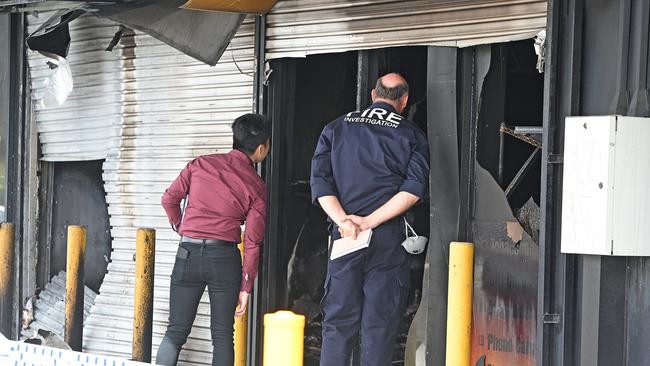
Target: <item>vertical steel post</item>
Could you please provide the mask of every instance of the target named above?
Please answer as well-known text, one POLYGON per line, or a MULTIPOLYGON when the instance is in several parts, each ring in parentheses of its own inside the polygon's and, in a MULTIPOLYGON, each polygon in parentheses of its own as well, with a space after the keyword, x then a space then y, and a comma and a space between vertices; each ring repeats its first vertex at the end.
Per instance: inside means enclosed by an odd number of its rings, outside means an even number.
MULTIPOLYGON (((248 311, 240 317, 235 317, 234 324, 234 366, 246 366, 247 354, 247 339, 248 317, 248 311)), ((244 254, 244 246, 242 242, 238 246, 242 259, 244 254)), ((249 297, 249 303, 251 300, 249 297)))
POLYGON ((304 337, 305 317, 290 311, 277 311, 279 312, 266 314, 264 317, 264 341, 263 366, 303 366, 304 358, 304 337))
POLYGON ((447 332, 446 366, 470 366, 471 341, 472 301, 473 281, 473 268, 474 246, 472 243, 453 242, 450 247, 450 255, 448 289, 447 332))
POLYGON ((4 223, 0 225, 0 325, 2 333, 5 337, 10 338, 13 325, 12 313, 13 303, 13 296, 14 255, 14 225, 9 223, 4 223))
POLYGON ((84 303, 84 264, 86 248, 86 229, 84 226, 68 225, 67 250, 66 275, 65 325, 65 329, 64 340, 74 351, 82 351, 83 325, 84 303))
POLYGON ((138 228, 136 238, 136 266, 135 289, 132 352, 132 360, 151 363, 152 345, 153 306, 154 288, 155 254, 155 230, 148 228, 138 228))
POLYGON ((498 173, 498 181, 499 185, 503 188, 504 180, 504 163, 505 145, 504 147, 505 139, 505 135, 501 128, 507 127, 504 121, 500 124, 499 137, 499 150, 498 173))

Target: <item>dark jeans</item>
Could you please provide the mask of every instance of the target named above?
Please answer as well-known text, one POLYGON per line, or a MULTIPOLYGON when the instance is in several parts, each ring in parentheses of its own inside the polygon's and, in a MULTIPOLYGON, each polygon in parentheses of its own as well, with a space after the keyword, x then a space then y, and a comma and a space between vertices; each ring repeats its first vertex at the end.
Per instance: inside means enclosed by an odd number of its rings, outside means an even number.
POLYGON ((179 247, 171 277, 170 296, 170 312, 168 328, 159 348, 155 362, 160 365, 172 366, 176 365, 181 348, 185 343, 190 332, 196 315, 198 305, 207 284, 209 294, 211 322, 210 326, 213 346, 212 366, 232 366, 234 362, 234 345, 233 341, 234 327, 234 315, 238 300, 241 282, 241 259, 239 251, 236 246, 181 243, 179 247))

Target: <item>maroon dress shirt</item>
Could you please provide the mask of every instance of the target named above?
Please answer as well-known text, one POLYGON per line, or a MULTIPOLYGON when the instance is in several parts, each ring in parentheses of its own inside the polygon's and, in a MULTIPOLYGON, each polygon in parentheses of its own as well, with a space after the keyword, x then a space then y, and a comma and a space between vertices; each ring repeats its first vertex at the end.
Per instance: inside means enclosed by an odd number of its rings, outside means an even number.
POLYGON ((239 243, 241 239, 241 226, 245 221, 244 250, 241 291, 251 292, 258 267, 260 247, 264 235, 266 215, 266 185, 257 174, 249 157, 242 151, 234 150, 226 154, 215 154, 201 156, 191 161, 181 172, 162 196, 162 203, 173 229, 182 235, 200 239, 214 239, 239 243), (180 204, 187 197, 185 209, 182 214, 180 204))

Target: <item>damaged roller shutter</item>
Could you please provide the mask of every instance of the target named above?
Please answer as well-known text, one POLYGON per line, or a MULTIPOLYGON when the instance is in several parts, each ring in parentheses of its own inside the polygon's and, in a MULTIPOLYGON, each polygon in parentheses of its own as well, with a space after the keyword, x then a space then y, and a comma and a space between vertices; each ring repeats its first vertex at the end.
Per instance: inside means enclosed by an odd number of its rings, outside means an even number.
POLYGON ((409 45, 429 45, 463 47, 482 44, 511 41, 532 38, 546 26, 546 12, 547 2, 543 0, 471 0, 442 2, 438 0, 416 0, 410 1, 388 0, 375 1, 355 0, 351 1, 333 0, 284 0, 278 2, 267 17, 266 51, 268 59, 287 57, 304 57, 310 54, 316 54, 409 45))
MULTIPOLYGON (((90 314, 84 325, 84 350, 93 353, 127 358, 131 356, 135 270, 135 235, 138 227, 151 227, 157 230, 154 301, 153 354, 157 351, 168 321, 169 281, 179 237, 170 227, 160 203, 161 194, 187 163, 198 155, 229 151, 232 147, 231 123, 237 116, 253 111, 254 21, 250 18, 244 21, 215 66, 207 65, 142 32, 127 29, 111 52, 104 51, 120 28, 120 24, 88 15, 84 15, 70 24, 71 43, 68 55, 76 87, 62 107, 51 109, 35 109, 35 113, 44 159, 51 161, 71 161, 104 159, 102 175, 110 219, 112 243, 111 261, 90 314)), ((206 293, 200 304, 193 332, 180 357, 179 365, 209 365, 211 361, 211 342, 208 298, 206 293)), ((33 101, 38 102, 39 83, 46 67, 43 56, 33 51, 30 55, 30 71, 34 80, 33 101)), ((41 14, 41 18, 29 17, 30 30, 35 30, 49 14, 41 14)))

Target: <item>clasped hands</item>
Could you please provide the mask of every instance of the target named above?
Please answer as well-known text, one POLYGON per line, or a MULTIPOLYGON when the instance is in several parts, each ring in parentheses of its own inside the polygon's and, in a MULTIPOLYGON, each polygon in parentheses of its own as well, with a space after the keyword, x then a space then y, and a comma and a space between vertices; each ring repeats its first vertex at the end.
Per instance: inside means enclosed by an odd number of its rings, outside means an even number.
POLYGON ((356 239, 358 234, 363 231, 373 228, 371 221, 368 217, 363 217, 355 215, 346 215, 344 220, 340 222, 338 229, 342 237, 352 237, 352 239, 356 239))

